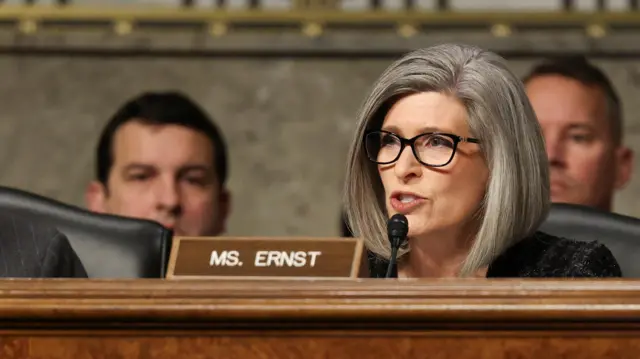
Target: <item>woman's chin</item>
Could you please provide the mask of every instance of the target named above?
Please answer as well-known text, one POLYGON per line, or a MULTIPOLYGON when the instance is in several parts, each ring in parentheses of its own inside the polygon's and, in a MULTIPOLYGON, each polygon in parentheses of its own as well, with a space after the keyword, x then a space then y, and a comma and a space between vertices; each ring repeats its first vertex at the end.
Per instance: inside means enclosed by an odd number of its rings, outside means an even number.
POLYGON ((407 236, 408 237, 410 238, 423 237, 427 234, 429 233, 429 231, 423 228, 416 228, 412 229, 410 225, 409 228, 409 230, 407 236))
POLYGON ((429 232, 429 229, 424 220, 424 215, 412 214, 407 215, 408 227, 408 236, 411 237, 420 236, 425 234, 429 232))

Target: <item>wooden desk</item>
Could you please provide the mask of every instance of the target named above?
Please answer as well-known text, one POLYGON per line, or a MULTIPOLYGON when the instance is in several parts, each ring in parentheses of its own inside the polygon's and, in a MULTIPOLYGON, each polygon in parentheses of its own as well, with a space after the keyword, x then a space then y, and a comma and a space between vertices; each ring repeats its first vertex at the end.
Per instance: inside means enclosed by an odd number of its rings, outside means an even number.
POLYGON ((271 282, 215 281, 186 282, 154 280, 119 281, 89 280, 0 280, 0 358, 66 358, 163 358, 236 358, 241 359, 264 358, 453 358, 513 359, 518 358, 640 358, 640 282, 616 280, 587 281, 451 280, 427 281, 366 280, 360 281, 275 281, 271 282))

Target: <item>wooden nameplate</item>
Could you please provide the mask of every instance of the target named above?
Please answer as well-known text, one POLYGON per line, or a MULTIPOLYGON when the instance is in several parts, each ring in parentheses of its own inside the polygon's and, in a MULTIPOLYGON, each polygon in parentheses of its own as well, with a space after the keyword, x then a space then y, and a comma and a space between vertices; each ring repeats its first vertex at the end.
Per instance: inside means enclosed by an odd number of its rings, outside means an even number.
POLYGON ((363 261, 363 240, 354 238, 244 237, 174 237, 166 278, 171 279, 279 279, 300 279, 304 278, 341 279, 358 278, 363 261))

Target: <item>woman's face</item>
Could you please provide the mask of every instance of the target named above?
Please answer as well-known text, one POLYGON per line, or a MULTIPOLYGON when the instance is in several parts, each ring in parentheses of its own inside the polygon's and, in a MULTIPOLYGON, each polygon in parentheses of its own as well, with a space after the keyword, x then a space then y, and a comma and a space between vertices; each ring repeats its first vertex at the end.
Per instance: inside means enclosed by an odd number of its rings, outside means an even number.
MULTIPOLYGON (((454 156, 447 165, 440 167, 430 167, 418 162, 410 146, 405 146, 395 162, 377 166, 385 192, 386 206, 389 216, 400 212, 407 217, 409 224, 409 237, 421 237, 452 230, 456 231, 472 225, 485 193, 489 172, 478 143, 460 142, 454 146, 451 138, 444 136, 424 136, 415 142, 416 151, 420 153, 421 161, 433 164, 441 164, 447 160, 454 147, 456 147, 454 156)), ((381 130, 390 132, 406 139, 410 139, 421 134, 433 132, 451 134, 467 138, 471 136, 467 123, 467 114, 465 108, 456 98, 435 92, 425 92, 407 96, 397 101, 386 115, 381 130)), ((377 161, 386 162, 383 156, 393 157, 393 151, 397 154, 399 147, 392 137, 386 137, 383 133, 377 161)))

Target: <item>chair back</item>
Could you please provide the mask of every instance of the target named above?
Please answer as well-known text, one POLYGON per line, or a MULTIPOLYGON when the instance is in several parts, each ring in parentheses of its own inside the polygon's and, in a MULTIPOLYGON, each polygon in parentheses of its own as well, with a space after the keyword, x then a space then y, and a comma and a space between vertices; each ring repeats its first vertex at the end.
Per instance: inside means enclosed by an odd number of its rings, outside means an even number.
POLYGON ((96 213, 42 196, 21 190, 0 186, 0 210, 38 221, 44 222, 56 228, 67 237, 83 264, 90 278, 164 278, 171 245, 172 233, 157 222, 96 213))
POLYGON ((546 220, 541 227, 540 231, 553 235, 581 241, 592 241, 596 240, 605 245, 615 256, 621 268, 624 277, 640 278, 640 219, 600 210, 589 207, 570 204, 553 204, 546 220))

